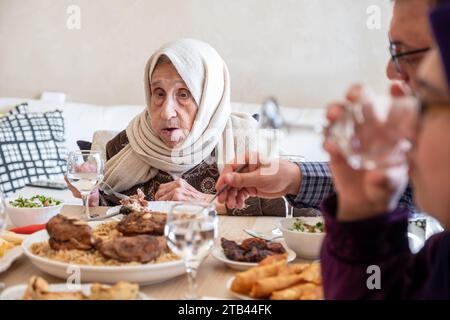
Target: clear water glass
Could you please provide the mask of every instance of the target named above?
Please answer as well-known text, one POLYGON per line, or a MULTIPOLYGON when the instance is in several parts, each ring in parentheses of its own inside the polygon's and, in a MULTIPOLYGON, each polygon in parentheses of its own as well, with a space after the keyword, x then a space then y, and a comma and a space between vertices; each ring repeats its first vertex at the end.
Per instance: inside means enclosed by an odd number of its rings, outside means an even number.
POLYGON ((69 182, 80 192, 83 203, 83 213, 85 218, 91 218, 89 211, 89 198, 90 194, 99 184, 102 181, 104 172, 104 164, 101 152, 95 151, 90 151, 79 150, 68 153, 67 168, 66 176, 69 182))
POLYGON ((183 299, 201 299, 197 292, 197 285, 196 278, 198 269, 202 262, 208 255, 212 249, 215 241, 218 236, 218 219, 216 210, 211 204, 197 203, 177 203, 171 209, 167 216, 167 220, 165 228, 165 234, 168 246, 175 254, 181 257, 184 261, 188 278, 189 288, 183 299))
POLYGON ((411 96, 398 97, 394 98, 387 96, 369 94, 357 103, 350 103, 345 106, 345 111, 342 117, 329 128, 329 139, 336 144, 346 158, 349 165, 353 168, 370 170, 407 165, 407 153, 412 147, 411 139, 416 129, 418 109, 418 100, 411 96))
MULTIPOLYGON (((280 155, 280 159, 286 160, 297 163, 302 162, 306 161, 305 160, 304 156, 298 155, 294 155, 282 154, 284 155, 280 155)), ((286 214, 286 218, 293 218, 293 211, 294 209, 290 204, 285 196, 281 197, 283 198, 285 205, 286 214)))

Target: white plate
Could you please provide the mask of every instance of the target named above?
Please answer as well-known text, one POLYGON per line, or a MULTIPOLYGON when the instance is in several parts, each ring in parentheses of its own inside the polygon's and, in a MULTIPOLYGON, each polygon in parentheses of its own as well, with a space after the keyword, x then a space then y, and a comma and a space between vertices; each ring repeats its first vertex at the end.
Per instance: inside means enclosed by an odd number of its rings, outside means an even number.
MULTIPOLYGON (((215 246, 212 252, 213 257, 227 265, 229 268, 241 271, 246 270, 252 267, 254 267, 258 265, 258 263, 239 262, 228 259, 224 254, 222 247, 218 246, 215 246)), ((288 262, 294 261, 296 257, 296 253, 292 250, 288 248, 287 248, 283 245, 286 250, 288 253, 288 262)))
POLYGON ((233 282, 235 277, 233 276, 228 280, 226 284, 226 288, 230 295, 236 298, 243 300, 258 300, 260 299, 256 299, 244 294, 238 293, 231 290, 232 281, 233 282))
MULTIPOLYGON (((5 289, 0 295, 0 300, 21 300, 27 288, 27 285, 23 284, 22 285, 18 285, 5 289)), ((80 288, 70 289, 66 284, 60 283, 62 284, 49 284, 49 292, 66 292, 81 291, 85 295, 90 295, 90 289, 92 284, 84 284, 80 285, 80 288)), ((151 300, 145 293, 139 292, 138 296, 138 300, 151 300)))
POLYGON ((23 255, 23 250, 21 246, 16 246, 6 251, 4 256, 0 258, 0 273, 5 271, 10 267, 12 263, 23 255))
MULTIPOLYGON (((169 213, 171 209, 172 206, 178 202, 170 201, 150 201, 147 207, 151 210, 153 211, 157 211, 165 213, 169 213)), ((115 206, 111 208, 110 208, 106 211, 106 215, 108 215, 119 212, 121 207, 122 207, 120 204, 119 206, 115 206)), ((118 215, 120 216, 113 217, 113 219, 120 220, 122 216, 123 215, 118 215)))
MULTIPOLYGON (((22 247, 25 254, 37 268, 44 272, 59 278, 65 279, 72 275, 76 269, 74 267, 79 268, 80 281, 86 283, 94 282, 105 283, 116 283, 120 281, 125 281, 137 283, 144 285, 152 284, 162 282, 184 274, 185 272, 185 267, 182 260, 168 262, 127 266, 99 266, 75 265, 38 256, 32 253, 29 248, 34 243, 48 241, 49 237, 46 230, 42 230, 31 235, 22 243, 22 247)), ((94 227, 105 222, 89 222, 90 227, 94 227)))

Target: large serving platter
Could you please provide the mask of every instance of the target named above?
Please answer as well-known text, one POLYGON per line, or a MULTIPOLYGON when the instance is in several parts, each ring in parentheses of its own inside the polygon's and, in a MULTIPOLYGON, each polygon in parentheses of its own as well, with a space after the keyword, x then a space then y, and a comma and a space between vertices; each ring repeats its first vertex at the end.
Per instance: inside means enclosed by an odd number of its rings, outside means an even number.
MULTIPOLYGON (((98 266, 71 264, 35 255, 30 249, 33 244, 41 242, 48 241, 49 236, 46 230, 42 230, 31 235, 22 243, 22 248, 24 253, 38 269, 46 273, 65 280, 69 277, 78 277, 82 283, 96 282, 105 283, 116 283, 120 281, 126 281, 147 285, 162 282, 179 276, 185 273, 185 267, 183 261, 179 260, 167 262, 120 266, 98 266)), ((100 224, 106 222, 89 222, 89 225, 94 228, 100 224)))

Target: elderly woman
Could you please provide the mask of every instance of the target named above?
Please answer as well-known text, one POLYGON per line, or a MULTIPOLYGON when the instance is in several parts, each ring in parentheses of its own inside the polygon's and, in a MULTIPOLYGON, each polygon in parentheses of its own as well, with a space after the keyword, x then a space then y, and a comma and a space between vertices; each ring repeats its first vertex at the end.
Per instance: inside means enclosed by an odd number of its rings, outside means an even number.
MULTIPOLYGON (((152 55, 147 64, 144 77, 147 108, 130 122, 128 126, 107 144, 106 149, 107 158, 104 181, 116 191, 129 195, 136 194, 138 187, 146 194, 148 200, 175 201, 210 201, 215 193, 215 186, 221 170, 222 164, 226 163, 254 145, 247 142, 256 140, 257 122, 249 114, 232 112, 230 102, 230 82, 227 66, 217 52, 206 43, 191 39, 183 39, 165 45, 152 55), (247 149, 239 151, 239 147, 244 145, 247 149)), ((219 212, 235 215, 285 215, 285 207, 283 199, 265 200, 257 198, 249 198, 244 209, 228 209, 223 205, 217 206, 219 212)), ((101 203, 111 205, 117 203, 117 199, 101 194, 101 203)))

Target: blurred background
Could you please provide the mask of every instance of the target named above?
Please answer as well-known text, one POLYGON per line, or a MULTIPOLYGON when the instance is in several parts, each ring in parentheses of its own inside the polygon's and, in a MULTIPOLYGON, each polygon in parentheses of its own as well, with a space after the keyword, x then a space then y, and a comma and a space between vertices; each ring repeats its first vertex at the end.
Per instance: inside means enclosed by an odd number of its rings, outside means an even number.
POLYGON ((96 104, 144 104, 143 75, 144 66, 151 53, 164 43, 182 37, 197 38, 208 42, 217 49, 229 66, 232 84, 232 101, 259 103, 269 95, 275 96, 283 106, 318 108, 341 96, 343 90, 356 80, 361 80, 378 90, 385 90, 387 83, 384 71, 388 56, 387 34, 392 4, 387 0, 207 0, 69 0, 0 0, 0 97, 38 98, 43 91, 58 91, 67 94, 67 100, 96 104), (369 15, 366 8, 376 4, 381 10, 379 29, 370 30, 366 25, 369 15), (69 30, 66 25, 70 15, 66 10, 71 4, 80 7, 80 29, 69 30))

